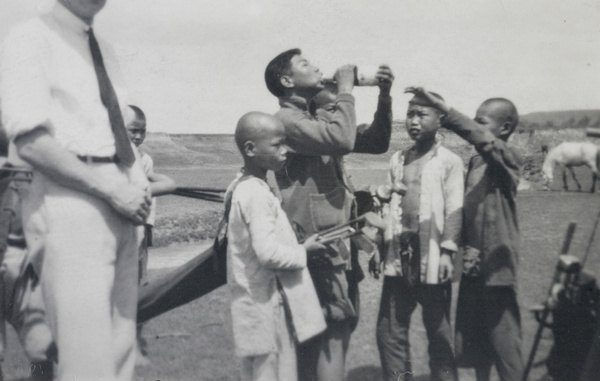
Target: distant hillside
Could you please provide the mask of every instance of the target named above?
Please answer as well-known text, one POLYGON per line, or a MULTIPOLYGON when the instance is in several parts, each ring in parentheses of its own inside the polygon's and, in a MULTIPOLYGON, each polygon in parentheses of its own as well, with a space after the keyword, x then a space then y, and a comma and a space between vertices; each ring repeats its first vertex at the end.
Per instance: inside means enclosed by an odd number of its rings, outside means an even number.
MULTIPOLYGON (((542 130, 567 129, 575 128, 600 127, 600 110, 597 109, 593 110, 574 110, 552 111, 534 112, 522 115, 521 114, 518 128, 519 131, 542 130)), ((394 120, 394 131, 399 131, 404 130, 404 120, 394 120)))
POLYGON ((534 112, 520 116, 519 130, 534 130, 557 129, 583 128, 588 127, 600 127, 600 110, 570 110, 566 111, 534 112))

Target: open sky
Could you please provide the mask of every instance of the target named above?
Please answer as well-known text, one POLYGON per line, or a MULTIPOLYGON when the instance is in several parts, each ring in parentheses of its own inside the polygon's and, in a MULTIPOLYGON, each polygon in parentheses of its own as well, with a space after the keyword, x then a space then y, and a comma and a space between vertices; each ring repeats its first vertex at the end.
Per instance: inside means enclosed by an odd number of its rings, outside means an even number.
MULTIPOLYGON (((240 116, 251 110, 274 112, 278 109, 277 100, 266 90, 263 77, 264 69, 269 60, 281 51, 294 47, 301 47, 306 57, 328 72, 345 63, 361 65, 387 63, 395 71, 396 79, 393 90, 395 118, 403 118, 408 97, 402 93, 405 86, 421 85, 440 93, 458 109, 472 115, 481 101, 492 96, 504 96, 514 101, 522 114, 534 111, 600 108, 600 1, 589 0, 320 0, 108 0, 107 6, 95 19, 96 32, 114 44, 121 57, 121 65, 129 85, 132 101, 147 112, 150 130, 174 133, 232 133, 240 116)), ((11 25, 48 9, 54 0, 0 0, 0 40, 11 25)), ((376 88, 360 88, 355 91, 359 122, 369 122, 376 103, 376 88)))

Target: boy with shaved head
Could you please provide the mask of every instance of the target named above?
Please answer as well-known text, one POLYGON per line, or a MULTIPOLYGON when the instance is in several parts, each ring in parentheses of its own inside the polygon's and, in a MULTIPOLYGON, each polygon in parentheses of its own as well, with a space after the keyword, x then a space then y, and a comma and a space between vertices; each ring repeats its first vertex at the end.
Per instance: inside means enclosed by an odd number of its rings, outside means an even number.
MULTIPOLYGON (((140 162, 147 177, 150 184, 150 190, 152 195, 152 199, 148 216, 144 224, 144 233, 139 247, 138 256, 138 282, 141 287, 145 286, 147 282, 148 248, 152 246, 152 232, 156 217, 156 196, 166 195, 172 193, 176 188, 176 184, 172 179, 165 175, 154 172, 154 163, 150 155, 140 149, 140 162)), ((129 105, 126 114, 128 121, 125 127, 130 140, 139 149, 140 145, 144 142, 146 135, 146 126, 147 122, 145 114, 138 106, 133 105, 129 105)), ((137 344, 136 365, 143 366, 150 364, 147 358, 147 342, 142 336, 142 324, 137 324, 137 344)))
POLYGON ((286 161, 287 149, 284 144, 285 132, 282 123, 268 114, 252 112, 245 115, 239 120, 235 133, 235 140, 244 160, 244 166, 241 173, 227 189, 225 210, 228 217, 227 250, 228 282, 232 292, 231 308, 236 354, 242 358, 242 380, 287 381, 297 380, 295 343, 304 341, 322 331, 326 327, 314 287, 306 268, 307 250, 323 249, 315 234, 308 238, 303 244, 299 244, 285 212, 281 209, 280 202, 266 182, 267 172, 281 169, 286 161))
POLYGON ((408 88, 407 91, 426 98, 439 110, 445 114, 444 126, 474 145, 478 154, 471 158, 467 175, 464 209, 463 237, 464 245, 463 272, 458 301, 456 324, 456 347, 459 366, 475 368, 478 381, 489 380, 491 367, 495 364, 501 380, 506 381, 522 379, 523 361, 521 355, 521 337, 520 316, 516 295, 519 235, 516 207, 516 194, 521 164, 521 158, 507 142, 518 123, 518 113, 513 103, 506 98, 491 98, 482 103, 473 120, 451 108, 444 102, 421 88, 408 88))

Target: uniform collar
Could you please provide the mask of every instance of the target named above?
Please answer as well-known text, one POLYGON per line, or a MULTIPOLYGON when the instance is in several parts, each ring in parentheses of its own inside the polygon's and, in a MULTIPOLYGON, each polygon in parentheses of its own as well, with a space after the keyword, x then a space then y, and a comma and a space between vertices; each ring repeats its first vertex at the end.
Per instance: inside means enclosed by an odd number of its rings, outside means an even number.
POLYGON ((287 96, 279 97, 279 103, 282 108, 296 108, 305 111, 309 110, 309 105, 305 98, 296 95, 287 96))
POLYGON ((69 29, 78 34, 86 35, 91 26, 81 19, 74 14, 60 3, 56 2, 54 7, 51 11, 51 16, 55 19, 57 23, 69 29))

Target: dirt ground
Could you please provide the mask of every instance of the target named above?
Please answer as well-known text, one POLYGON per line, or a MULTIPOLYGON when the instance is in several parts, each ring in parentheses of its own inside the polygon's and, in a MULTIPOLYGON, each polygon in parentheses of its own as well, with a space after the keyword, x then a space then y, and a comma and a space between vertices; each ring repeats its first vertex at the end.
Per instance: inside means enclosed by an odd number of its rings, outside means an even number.
MULTIPOLYGON (((237 361, 234 355, 230 326, 227 291, 224 287, 198 300, 150 321, 144 329, 144 336, 149 344, 151 366, 136 369, 136 380, 187 381, 233 381, 239 379, 237 361)), ((522 235, 521 265, 519 277, 519 301, 521 308, 524 336, 523 357, 528 355, 537 325, 527 308, 541 301, 547 290, 567 225, 571 220, 578 224, 570 253, 581 256, 587 246, 593 224, 600 208, 600 196, 594 194, 554 191, 547 192, 531 191, 521 193, 518 198, 519 217, 522 235)), ((381 282, 368 277, 361 284, 362 313, 360 322, 352 338, 347 361, 347 381, 379 380, 380 368, 375 340, 375 324, 378 307, 381 282)), ((410 339, 416 380, 428 380, 427 350, 425 334, 418 309, 413 316, 410 339)), ((27 374, 27 361, 20 348, 13 331, 9 328, 8 343, 8 352, 3 366, 7 380, 23 380, 27 374)), ((600 274, 600 237, 596 238, 586 269, 596 275, 600 274)), ((538 354, 538 360, 544 360, 553 341, 550 332, 545 331, 538 354)), ((163 265, 168 264, 168 252, 173 252, 175 262, 178 253, 193 250, 190 246, 161 249, 163 265)), ((545 371, 543 365, 534 369, 531 380, 541 379, 545 371)), ((468 371, 461 371, 461 380, 473 380, 473 374, 468 371)), ((158 276, 162 270, 155 268, 151 271, 151 277, 158 276)), ((458 288, 455 282, 454 291, 458 288)))
MULTIPOLYGON (((233 352, 228 303, 228 293, 225 286, 200 299, 154 319, 147 324, 142 333, 148 342, 151 362, 149 366, 136 369, 136 381, 239 381, 238 364, 233 352)), ((528 355, 537 325, 528 308, 542 301, 546 294, 568 222, 573 221, 578 224, 570 253, 582 256, 588 243, 593 224, 600 209, 600 194, 559 191, 562 184, 556 183, 549 192, 539 191, 540 185, 533 181, 531 190, 521 192, 518 197, 518 208, 522 240, 518 295, 523 325, 523 358, 528 355)), ((165 272, 165 267, 181 264, 182 253, 200 252, 199 242, 208 238, 222 212, 222 205, 167 195, 159 201, 158 220, 155 232, 155 243, 160 246, 176 242, 181 244, 158 250, 154 254, 161 259, 150 271, 151 280, 165 272)), ((361 315, 359 324, 352 337, 347 362, 347 381, 376 381, 380 379, 380 365, 375 339, 375 328, 382 281, 367 277, 361 284, 361 315)), ((180 185, 225 188, 241 165, 232 158, 219 165, 205 164, 180 165, 178 161, 157 167, 157 172, 171 175, 180 185)), ((353 158, 348 168, 356 187, 384 182, 388 159, 365 155, 353 158)), ((429 373, 426 339, 419 308, 413 315, 410 338, 414 372, 417 381, 427 381, 429 373)), ((3 365, 5 380, 25 380, 28 373, 28 362, 21 349, 13 330, 8 328, 7 351, 3 365)), ((596 276, 600 275, 600 231, 594 243, 586 269, 596 276)), ((543 360, 549 351, 552 341, 551 333, 546 329, 538 353, 538 361, 543 360)), ((589 169, 578 170, 584 189, 589 189, 589 169)), ((533 370, 531 380, 539 380, 545 373, 543 365, 533 370)), ((472 371, 460 371, 461 380, 474 380, 472 371)), ((188 149, 205 150, 208 143, 195 147, 191 142, 188 149)), ((452 286, 456 297, 458 282, 452 286)), ((470 153, 461 146, 464 156, 470 153)), ((234 150, 228 150, 228 155, 235 155, 234 150)), ((93 347, 81 349, 94 351, 93 347)), ((366 270, 366 259, 362 266, 366 270)))

